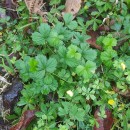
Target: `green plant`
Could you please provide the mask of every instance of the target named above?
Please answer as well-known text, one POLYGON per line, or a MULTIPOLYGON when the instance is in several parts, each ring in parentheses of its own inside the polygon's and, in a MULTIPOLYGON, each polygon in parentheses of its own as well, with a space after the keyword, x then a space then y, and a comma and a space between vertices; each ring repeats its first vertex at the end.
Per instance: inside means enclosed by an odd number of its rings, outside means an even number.
MULTIPOLYGON (((0 23, 5 22, 6 26, 1 28, 2 38, 0 37, 2 42, 0 50, 0 58, 2 58, 2 62, 0 66, 4 68, 7 72, 14 74, 17 72, 24 85, 24 89, 22 90, 20 100, 17 104, 18 109, 15 109, 17 115, 19 107, 23 111, 30 109, 37 109, 35 122, 28 128, 35 130, 69 130, 74 129, 85 130, 93 129, 94 125, 99 126, 93 114, 93 110, 98 107, 101 109, 98 115, 101 119, 106 118, 105 109, 108 108, 113 112, 113 115, 117 122, 114 122, 113 129, 120 127, 126 130, 129 126, 128 122, 129 118, 129 101, 121 96, 126 96, 125 92, 129 91, 130 79, 130 72, 129 61, 130 63, 129 42, 130 32, 128 24, 130 20, 126 3, 122 1, 118 1, 118 5, 114 0, 108 1, 94 0, 86 1, 75 19, 74 19, 72 15, 68 13, 61 17, 62 16, 61 12, 65 7, 62 0, 51 0, 49 4, 50 10, 47 15, 48 23, 41 23, 41 17, 32 14, 32 23, 28 23, 29 16, 29 12, 27 12, 24 2, 20 1, 17 10, 20 18, 13 23, 10 19, 1 19, 0 23), (87 35, 85 31, 89 32, 91 29, 101 35, 96 39, 96 43, 102 47, 102 51, 94 49, 86 41, 91 38, 94 39, 93 35, 91 36, 87 35), (105 30, 101 31, 98 29, 102 26, 109 26, 109 31, 105 30), (116 48, 123 39, 123 45, 117 49, 116 48), (11 60, 9 56, 10 52, 11 53, 15 54, 11 60), (114 23, 112 24, 113 19, 114 19, 114 23)), ((3 9, 0 9, 5 13, 3 9)))

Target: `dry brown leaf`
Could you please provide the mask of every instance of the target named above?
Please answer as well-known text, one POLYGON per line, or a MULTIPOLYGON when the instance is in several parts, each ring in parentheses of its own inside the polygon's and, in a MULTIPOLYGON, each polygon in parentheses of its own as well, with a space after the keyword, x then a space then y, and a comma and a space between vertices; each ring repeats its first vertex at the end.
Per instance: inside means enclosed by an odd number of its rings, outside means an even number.
POLYGON ((120 94, 122 96, 130 99, 130 89, 127 89, 127 90, 123 92, 118 89, 118 88, 114 86, 113 89, 115 92, 116 93, 120 94))
POLYGON ((91 36, 91 38, 87 40, 87 43, 91 45, 90 46, 99 50, 102 50, 102 47, 96 44, 97 37, 99 36, 98 32, 97 31, 89 30, 91 31, 87 32, 87 35, 91 36))
POLYGON ((40 14, 38 15, 42 16, 46 14, 48 13, 46 12, 41 11, 41 9, 45 3, 43 3, 43 0, 24 0, 28 9, 31 15, 32 14, 40 14))
POLYGON ((25 111, 21 117, 19 122, 14 126, 11 127, 10 130, 26 130, 26 128, 35 117, 35 112, 37 111, 33 110, 28 110, 26 111, 25 111))
POLYGON ((97 109, 94 114, 94 116, 99 125, 99 127, 96 127, 96 124, 93 129, 94 130, 110 130, 114 122, 113 116, 111 111, 108 109, 105 110, 106 118, 104 118, 104 119, 100 117, 98 113, 101 111, 98 109, 97 109))
POLYGON ((65 7, 65 11, 63 13, 64 16, 64 13, 70 13, 74 15, 72 16, 76 16, 76 15, 80 9, 81 8, 82 0, 66 0, 65 7))

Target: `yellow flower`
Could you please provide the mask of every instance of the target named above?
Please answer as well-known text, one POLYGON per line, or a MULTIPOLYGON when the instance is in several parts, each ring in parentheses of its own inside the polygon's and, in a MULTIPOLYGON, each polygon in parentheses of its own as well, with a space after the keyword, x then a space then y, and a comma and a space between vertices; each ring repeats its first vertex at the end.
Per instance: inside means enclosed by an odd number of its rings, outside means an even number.
POLYGON ((121 66, 122 70, 125 70, 126 66, 122 61, 121 66))
POLYGON ((69 89, 66 93, 71 97, 73 96, 73 92, 70 90, 69 89))
POLYGON ((113 99, 109 99, 111 100, 108 100, 108 104, 113 105, 111 106, 115 105, 115 101, 113 99))

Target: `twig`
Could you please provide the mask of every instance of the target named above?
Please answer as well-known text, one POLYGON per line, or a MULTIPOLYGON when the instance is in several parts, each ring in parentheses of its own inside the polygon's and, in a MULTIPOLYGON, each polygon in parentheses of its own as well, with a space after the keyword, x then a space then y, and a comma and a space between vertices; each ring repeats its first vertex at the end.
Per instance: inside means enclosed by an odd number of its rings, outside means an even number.
POLYGON ((10 85, 12 84, 8 82, 4 77, 0 76, 0 81, 1 81, 9 85, 10 85))

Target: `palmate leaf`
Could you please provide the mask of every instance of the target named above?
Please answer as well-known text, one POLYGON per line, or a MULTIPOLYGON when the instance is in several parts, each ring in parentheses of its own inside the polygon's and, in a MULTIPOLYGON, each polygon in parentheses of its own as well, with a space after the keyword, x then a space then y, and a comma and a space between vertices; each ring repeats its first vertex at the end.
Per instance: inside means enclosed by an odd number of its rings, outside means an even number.
POLYGON ((63 116, 68 114, 69 113, 70 105, 72 105, 68 102, 62 102, 62 106, 64 107, 59 107, 58 114, 59 116, 63 116))
POLYGON ((71 116, 74 120, 83 121, 84 120, 85 112, 82 108, 74 107, 74 105, 70 111, 70 118, 71 116))
POLYGON ((17 68, 20 72, 20 77, 21 77, 24 82, 25 80, 25 82, 29 80, 30 76, 29 75, 29 66, 28 62, 30 59, 31 58, 27 56, 23 59, 25 60, 19 60, 15 62, 16 69, 17 68))
POLYGON ((49 36, 51 30, 49 25, 46 23, 42 23, 39 27, 39 32, 34 32, 32 35, 32 39, 36 45, 41 45, 45 44, 45 42, 49 36))
POLYGON ((35 59, 30 59, 29 63, 30 71, 31 72, 35 72, 37 67, 38 63, 35 59))
POLYGON ((73 21, 73 16, 74 15, 68 13, 64 14, 63 18, 67 27, 72 30, 76 29, 78 26, 78 25, 76 21, 73 21))
POLYGON ((111 66, 113 63, 112 62, 112 58, 113 58, 117 56, 117 52, 115 50, 111 49, 107 49, 106 51, 102 52, 100 57, 103 63, 107 66, 111 66))
POLYGON ((68 48, 67 57, 73 58, 73 57, 77 59, 77 60, 81 58, 81 54, 79 53, 77 53, 77 51, 78 47, 74 45, 70 45, 68 48))
POLYGON ((63 43, 62 39, 63 41, 64 37, 63 35, 57 35, 59 34, 55 31, 51 31, 51 32, 47 40, 50 46, 55 46, 53 47, 60 45, 58 44, 62 44, 63 43))
POLYGON ((78 62, 78 60, 74 58, 72 58, 69 56, 67 56, 67 50, 65 46, 60 46, 58 50, 58 53, 60 57, 60 62, 62 62, 67 63, 65 64, 71 67, 73 67, 77 66, 78 62))
POLYGON ((76 72, 79 76, 83 76, 85 80, 86 78, 86 80, 90 78, 91 78, 93 73, 95 72, 96 68, 96 64, 95 63, 91 61, 87 61, 85 65, 84 66, 82 65, 78 65, 76 69, 76 72))
POLYGON ((48 85, 52 84, 53 80, 53 76, 52 76, 48 74, 48 76, 47 74, 45 78, 44 79, 44 83, 48 85))
POLYGON ((78 26, 77 22, 75 21, 73 21, 68 24, 68 28, 72 30, 76 29, 78 26))
POLYGON ((78 64, 78 60, 73 58, 66 57, 65 59, 65 63, 69 66, 72 67, 76 67, 78 64))
POLYGON ((117 42, 117 40, 115 38, 111 37, 105 37, 102 42, 103 42, 104 46, 105 49, 109 48, 113 48, 111 47, 116 46, 117 42))
POLYGON ((65 13, 67 14, 64 14, 63 18, 65 22, 66 25, 67 23, 67 25, 71 23, 73 19, 73 15, 69 13, 65 13))
POLYGON ((78 32, 76 32, 74 33, 75 39, 72 40, 72 43, 75 45, 82 45, 84 42, 86 45, 86 40, 90 39, 90 36, 86 35, 83 35, 82 33, 82 35, 78 32))
POLYGON ((29 74, 31 78, 35 81, 40 80, 38 79, 42 80, 44 78, 45 74, 45 70, 37 70, 37 71, 29 74))
POLYGON ((97 52, 96 51, 92 49, 87 49, 89 50, 83 50, 83 55, 86 60, 94 61, 95 60, 97 56, 97 52))
POLYGON ((38 63, 38 69, 36 70, 45 70, 47 61, 47 59, 44 55, 40 55, 40 54, 36 56, 36 59, 38 63))
POLYGON ((47 58, 43 55, 39 55, 35 57, 37 58, 36 59, 38 62, 38 70, 45 70, 46 72, 50 72, 51 73, 55 71, 57 64, 57 63, 56 59, 52 58, 51 58, 47 60, 47 58))
POLYGON ((55 71, 56 69, 57 63, 56 59, 52 58, 50 58, 47 62, 46 67, 46 71, 51 73, 55 71))
POLYGON ((35 82, 33 86, 34 91, 38 94, 38 93, 45 94, 45 95, 50 93, 51 92, 56 90, 58 86, 57 80, 55 80, 55 79, 52 75, 48 74, 47 74, 41 79, 42 78, 37 78, 37 80, 35 80, 35 82))
POLYGON ((71 31, 66 29, 68 28, 64 27, 63 28, 63 23, 59 22, 58 22, 55 27, 54 30, 54 31, 58 33, 59 36, 60 34, 60 38, 62 35, 63 39, 62 37, 63 41, 67 41, 71 39, 72 38, 74 33, 71 31))
POLYGON ((62 107, 59 108, 58 113, 59 116, 65 116, 69 115, 70 119, 74 120, 83 121, 84 119, 85 114, 85 110, 81 108, 80 108, 76 105, 73 104, 69 102, 62 102, 62 107))
POLYGON ((43 36, 43 35, 38 32, 34 32, 32 35, 32 39, 36 45, 41 45, 45 44, 45 40, 43 36))
POLYGON ((39 27, 39 32, 44 36, 42 37, 47 38, 49 35, 51 30, 50 26, 46 23, 42 23, 39 27))

